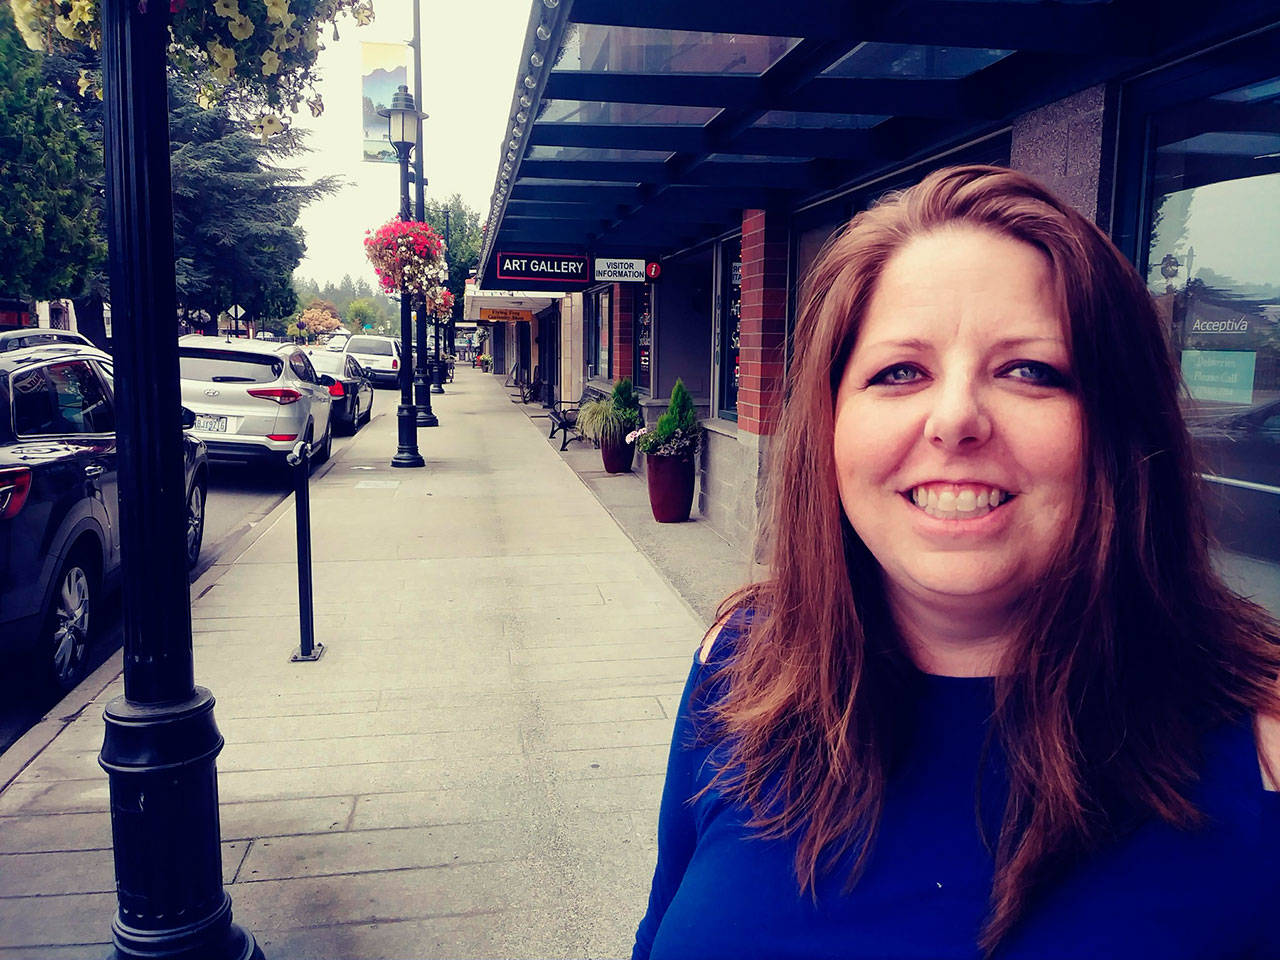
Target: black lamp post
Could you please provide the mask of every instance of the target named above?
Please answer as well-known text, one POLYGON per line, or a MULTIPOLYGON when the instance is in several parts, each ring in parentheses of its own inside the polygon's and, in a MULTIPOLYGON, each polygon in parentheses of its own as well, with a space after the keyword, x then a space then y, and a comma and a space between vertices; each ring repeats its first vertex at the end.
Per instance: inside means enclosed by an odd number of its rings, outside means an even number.
POLYGON ((216 759, 224 743, 213 719, 214 697, 194 682, 190 605, 185 556, 185 505, 178 360, 166 69, 169 3, 104 0, 101 9, 105 186, 114 331, 124 650, 124 695, 107 704, 100 763, 108 775, 118 909, 111 928, 114 958, 244 960, 263 957, 252 936, 232 922, 231 901, 222 883, 216 759))
MULTIPOLYGON (((433 318, 434 326, 434 361, 432 374, 431 392, 439 394, 444 392, 443 383, 443 365, 441 361, 441 350, 442 322, 439 317, 433 318)), ((450 211, 447 206, 444 211, 445 221, 445 249, 448 249, 450 241, 450 211)))
MULTIPOLYGON (((397 412, 398 424, 398 449, 391 462, 392 467, 421 467, 426 463, 418 451, 416 431, 417 411, 414 405, 413 388, 413 328, 410 294, 402 279, 400 294, 401 320, 401 360, 399 378, 401 397, 397 412)), ((411 151, 417 143, 419 126, 422 118, 406 85, 400 85, 393 97, 390 107, 379 110, 379 114, 388 118, 388 137, 396 152, 400 167, 401 200, 399 217, 406 222, 412 219, 412 210, 410 202, 408 165, 411 151)))
MULTIPOLYGON (((425 298, 419 296, 415 298, 416 312, 416 338, 418 362, 415 369, 415 392, 417 408, 417 427, 434 427, 439 425, 438 417, 433 413, 430 394, 430 376, 426 365, 427 349, 427 323, 425 298)), ((418 103, 423 103, 422 78, 421 30, 420 0, 412 0, 413 36, 411 43, 414 53, 415 98, 418 103)), ((414 159, 416 198, 416 214, 418 221, 425 222, 425 187, 423 128, 420 123, 414 159)))

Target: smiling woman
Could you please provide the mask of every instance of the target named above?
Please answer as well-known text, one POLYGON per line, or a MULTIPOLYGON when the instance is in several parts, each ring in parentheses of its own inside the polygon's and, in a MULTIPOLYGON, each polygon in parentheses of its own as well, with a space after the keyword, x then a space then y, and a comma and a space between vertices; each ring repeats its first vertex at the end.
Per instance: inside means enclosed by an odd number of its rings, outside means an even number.
POLYGON ((943 169, 858 216, 817 262, 801 298, 788 398, 771 455, 771 579, 731 595, 692 668, 676 724, 662 806, 653 889, 632 956, 889 957, 1278 957, 1280 929, 1266 920, 1280 892, 1280 797, 1267 792, 1263 771, 1276 769, 1280 629, 1261 608, 1231 593, 1212 570, 1186 430, 1178 414, 1178 378, 1153 304, 1134 271, 1097 228, 1028 177, 997 167, 943 169))

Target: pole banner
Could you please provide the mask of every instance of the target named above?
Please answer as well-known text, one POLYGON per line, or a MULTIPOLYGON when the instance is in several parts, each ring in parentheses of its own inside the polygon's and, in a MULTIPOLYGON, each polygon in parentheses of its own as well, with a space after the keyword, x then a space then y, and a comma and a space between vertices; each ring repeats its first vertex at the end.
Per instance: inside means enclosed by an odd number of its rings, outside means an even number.
POLYGON ((388 107, 397 88, 408 83, 407 50, 406 45, 393 43, 362 42, 362 69, 361 74, 362 96, 363 160, 370 162, 397 163, 396 154, 388 139, 388 120, 378 115, 377 111, 388 107))

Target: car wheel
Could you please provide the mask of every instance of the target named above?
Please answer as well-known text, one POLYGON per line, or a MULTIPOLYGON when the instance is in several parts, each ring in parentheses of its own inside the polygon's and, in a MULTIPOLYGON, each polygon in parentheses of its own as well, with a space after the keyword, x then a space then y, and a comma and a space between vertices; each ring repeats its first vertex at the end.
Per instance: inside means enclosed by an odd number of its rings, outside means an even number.
POLYGON ((193 569, 197 563, 201 549, 204 529, 206 492, 201 480, 197 480, 193 485, 187 499, 186 558, 188 570, 193 569))
POLYGON ((84 678, 87 665, 87 656, 96 601, 97 583, 94 571, 84 559, 81 552, 67 558, 55 579, 53 599, 46 623, 44 645, 47 679, 51 686, 62 692, 69 692, 84 678))

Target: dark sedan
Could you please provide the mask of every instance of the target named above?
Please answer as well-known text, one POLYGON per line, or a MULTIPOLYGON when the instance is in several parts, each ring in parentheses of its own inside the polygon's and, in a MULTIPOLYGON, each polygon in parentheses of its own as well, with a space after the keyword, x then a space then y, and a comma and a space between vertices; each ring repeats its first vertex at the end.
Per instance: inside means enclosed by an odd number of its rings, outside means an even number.
MULTIPOLYGON (((103 593, 120 575, 120 551, 114 399, 110 356, 96 349, 62 344, 0 352, 0 647, 6 652, 34 653, 42 680, 68 691, 83 677, 88 646, 103 593)), ((188 567, 197 560, 203 535, 208 456, 201 441, 184 436, 188 567)))
POLYGON ((345 353, 328 349, 317 349, 308 352, 316 372, 332 377, 336 382, 328 389, 333 399, 331 411, 335 429, 352 435, 371 418, 374 392, 366 371, 355 358, 345 353))

